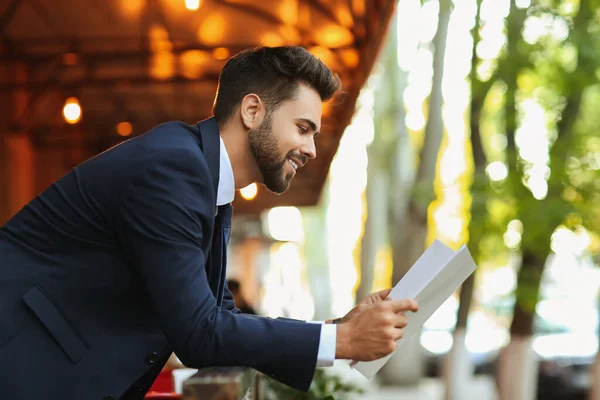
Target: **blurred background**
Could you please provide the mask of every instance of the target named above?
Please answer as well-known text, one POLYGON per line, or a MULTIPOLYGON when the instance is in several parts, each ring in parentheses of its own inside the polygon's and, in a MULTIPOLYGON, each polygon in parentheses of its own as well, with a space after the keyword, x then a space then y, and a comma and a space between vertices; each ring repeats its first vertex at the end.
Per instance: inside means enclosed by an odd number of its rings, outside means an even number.
POLYGON ((341 75, 344 97, 323 107, 323 134, 317 139, 318 157, 299 173, 286 195, 274 196, 254 184, 237 193, 227 276, 239 283, 238 301, 257 314, 321 321, 343 315, 368 293, 394 286, 435 238, 455 249, 467 244, 479 268, 370 383, 342 362, 318 375, 307 397, 288 393, 289 398, 317 398, 328 382, 346 382, 328 391, 342 393, 335 398, 412 399, 600 399, 599 343, 600 231, 600 0, 285 0, 96 0, 82 1, 0 0, 0 224, 7 220, 27 202, 72 167, 95 154, 171 119, 194 123, 209 116, 220 68, 231 55, 250 46, 302 45, 341 75))

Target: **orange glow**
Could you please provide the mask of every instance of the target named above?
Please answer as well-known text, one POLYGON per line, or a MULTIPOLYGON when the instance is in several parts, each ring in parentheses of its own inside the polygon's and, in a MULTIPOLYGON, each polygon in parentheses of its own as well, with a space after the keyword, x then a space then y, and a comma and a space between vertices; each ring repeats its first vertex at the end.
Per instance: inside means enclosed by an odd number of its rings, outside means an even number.
POLYGON ((221 42, 225 38, 226 32, 227 23, 225 19, 222 15, 217 13, 213 13, 206 18, 199 29, 198 34, 198 38, 205 43, 211 45, 215 45, 221 42))
POLYGON ((173 45, 168 36, 168 32, 164 26, 160 25, 152 25, 149 31, 149 37, 151 52, 155 54, 151 55, 149 72, 152 77, 158 79, 168 79, 175 75, 175 56, 171 53, 173 45))
POLYGON ((127 17, 134 17, 139 16, 142 9, 145 4, 145 0, 122 0, 119 2, 124 15, 127 17))
POLYGON ((336 14, 338 18, 338 19, 342 24, 344 26, 348 28, 352 27, 354 23, 352 15, 349 10, 345 5, 341 4, 339 4, 336 10, 336 14))
POLYGON ((301 37, 301 36, 298 30, 294 26, 290 25, 283 25, 278 29, 279 33, 286 43, 291 44, 296 44, 300 43, 301 37))
POLYGON ((242 197, 246 200, 252 200, 257 196, 258 188, 257 183, 253 183, 240 190, 240 193, 242 197))
POLYGON ((273 32, 266 32, 261 36, 260 41, 262 45, 272 47, 281 46, 285 44, 284 40, 277 34, 273 32))
POLYGON ((181 74, 185 77, 189 79, 195 79, 201 76, 203 71, 203 66, 210 60, 210 56, 205 52, 198 50, 191 50, 183 52, 180 56, 180 60, 181 74))
POLYGON ((318 58, 329 67, 332 68, 332 66, 335 62, 335 57, 332 51, 329 49, 325 47, 321 46, 315 46, 311 48, 310 47, 309 52, 318 58))
POLYGON ((8 215, 12 215, 18 211, 35 196, 36 192, 35 183, 40 178, 36 174, 35 167, 37 159, 46 152, 42 152, 38 155, 33 146, 29 136, 25 134, 12 134, 3 136, 4 145, 6 149, 5 155, 2 161, 11 173, 6 175, 6 179, 3 183, 3 189, 7 195, 5 204, 8 215))
POLYGON ((227 48, 223 47, 219 47, 213 50, 213 56, 218 60, 224 60, 228 58, 229 58, 230 54, 229 50, 227 48))
POLYGON ((151 57, 150 62, 150 68, 149 73, 153 78, 165 80, 170 78, 175 75, 175 57, 172 53, 168 52, 163 52, 155 54, 151 57))
POLYGON ((366 2, 363 0, 352 0, 352 8, 355 14, 359 16, 363 16, 365 13, 366 2))
POLYGON ((123 137, 131 135, 132 131, 132 127, 131 123, 127 122, 122 122, 117 125, 117 126, 116 130, 119 135, 123 137))
POLYGON ((340 52, 340 56, 343 61, 345 65, 351 68, 355 68, 359 63, 359 55, 357 51, 358 50, 351 48, 353 49, 347 49, 343 50, 340 52))
POLYGON ((64 54, 63 58, 63 62, 65 65, 72 66, 77 64, 79 59, 77 53, 71 53, 73 52, 64 54))
POLYGON ((297 23, 298 17, 298 5, 297 0, 284 0, 280 2, 278 13, 282 21, 287 24, 294 25, 297 23))
POLYGON ((298 5, 298 9, 297 20, 298 21, 297 25, 303 28, 309 29, 310 28, 311 16, 311 6, 303 2, 298 5))
POLYGON ((71 97, 67 99, 63 108, 63 114, 65 121, 71 124, 76 124, 81 118, 82 111, 78 99, 75 97, 71 97))
POLYGON ((149 31, 149 39, 150 43, 151 51, 156 53, 160 52, 171 51, 173 46, 169 39, 168 33, 164 26, 158 25, 153 25, 149 31))
POLYGON ((191 11, 193 11, 198 10, 201 5, 201 0, 185 0, 185 4, 187 9, 191 11))
POLYGON ((320 29, 318 29, 314 37, 319 44, 331 48, 336 48, 351 45, 353 42, 354 38, 351 32, 347 29, 341 26, 337 25, 329 24, 320 29))

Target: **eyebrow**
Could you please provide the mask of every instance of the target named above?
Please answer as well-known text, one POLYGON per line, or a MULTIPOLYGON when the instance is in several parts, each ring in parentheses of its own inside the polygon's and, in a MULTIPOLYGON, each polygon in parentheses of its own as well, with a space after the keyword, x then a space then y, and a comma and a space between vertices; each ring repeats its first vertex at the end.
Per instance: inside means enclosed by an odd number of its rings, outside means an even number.
POLYGON ((299 120, 309 125, 310 129, 313 131, 315 136, 318 135, 321 132, 317 131, 317 127, 315 123, 311 120, 306 118, 299 118, 296 120, 299 120))

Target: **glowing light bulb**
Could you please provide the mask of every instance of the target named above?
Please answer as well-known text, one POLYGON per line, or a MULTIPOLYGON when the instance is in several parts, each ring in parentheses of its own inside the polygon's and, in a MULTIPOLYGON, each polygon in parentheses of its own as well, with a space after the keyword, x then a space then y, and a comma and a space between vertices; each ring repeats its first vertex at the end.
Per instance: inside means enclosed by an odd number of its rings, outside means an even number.
POLYGON ((118 124, 116 129, 118 134, 123 137, 128 136, 132 133, 132 127, 131 123, 127 122, 122 122, 118 124))
POLYGON ((256 183, 253 183, 240 190, 240 193, 242 197, 246 200, 252 200, 257 196, 258 188, 256 183))
POLYGON ((199 0, 185 0, 185 4, 187 9, 191 11, 194 11, 199 9, 201 1, 199 0))
POLYGON ((63 108, 63 114, 64 118, 68 123, 72 124, 76 124, 80 120, 81 116, 81 108, 79 104, 78 99, 74 97, 71 97, 67 99, 63 108))

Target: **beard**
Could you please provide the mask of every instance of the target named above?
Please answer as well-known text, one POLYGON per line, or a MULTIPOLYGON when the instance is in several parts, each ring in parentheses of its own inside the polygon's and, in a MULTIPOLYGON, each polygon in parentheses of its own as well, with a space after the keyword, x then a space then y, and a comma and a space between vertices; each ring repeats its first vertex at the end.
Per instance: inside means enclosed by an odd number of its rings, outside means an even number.
POLYGON ((278 142, 272 131, 272 113, 267 113, 263 122, 257 129, 251 129, 248 134, 249 140, 249 146, 258 167, 263 177, 263 182, 267 189, 276 194, 283 194, 289 187, 292 176, 284 173, 284 169, 288 156, 281 158, 279 156, 279 149, 278 142))

